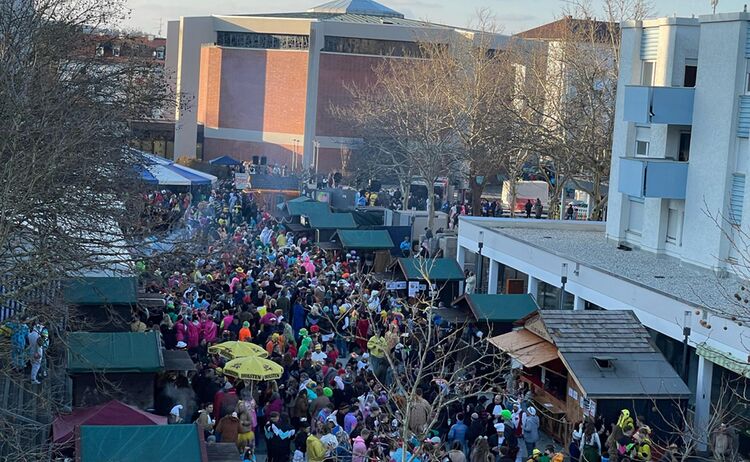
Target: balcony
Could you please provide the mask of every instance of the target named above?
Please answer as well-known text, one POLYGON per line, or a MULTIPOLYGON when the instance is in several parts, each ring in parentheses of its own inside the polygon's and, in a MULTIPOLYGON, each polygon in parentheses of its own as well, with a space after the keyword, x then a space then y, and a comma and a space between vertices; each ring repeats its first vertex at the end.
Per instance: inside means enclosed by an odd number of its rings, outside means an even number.
POLYGON ((692 125, 692 118, 695 89, 686 87, 662 87, 626 85, 624 97, 624 120, 628 122, 682 125, 692 125))
POLYGON ((620 158, 619 191, 630 196, 645 198, 685 199, 688 168, 688 163, 665 159, 629 158, 620 158))

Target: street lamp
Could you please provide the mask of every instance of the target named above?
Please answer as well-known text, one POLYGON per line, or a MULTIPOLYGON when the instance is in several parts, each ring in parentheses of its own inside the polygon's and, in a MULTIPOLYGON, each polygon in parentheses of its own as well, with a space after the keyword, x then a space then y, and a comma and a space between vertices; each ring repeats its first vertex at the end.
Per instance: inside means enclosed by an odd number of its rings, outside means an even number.
POLYGON ((563 310, 564 308, 565 285, 566 285, 568 277, 568 263, 562 263, 561 270, 561 286, 558 303, 559 303, 559 310, 563 310))
POLYGON ((298 153, 298 144, 300 140, 296 138, 292 140, 294 144, 294 147, 292 161, 290 167, 292 171, 296 170, 297 159, 298 153))
POLYGON ((318 171, 319 163, 319 155, 320 143, 317 139, 313 141, 314 149, 314 158, 315 168, 316 182, 317 180, 318 171))
POLYGON ((479 231, 478 244, 478 248, 477 261, 475 265, 476 273, 476 293, 481 293, 482 287, 482 282, 483 270, 482 266, 483 260, 482 256, 483 242, 483 231, 479 231))
POLYGON ((683 345, 682 366, 682 370, 683 380, 688 384, 688 374, 689 370, 688 353, 689 347, 688 342, 691 331, 692 312, 689 310, 684 310, 683 331, 683 345))

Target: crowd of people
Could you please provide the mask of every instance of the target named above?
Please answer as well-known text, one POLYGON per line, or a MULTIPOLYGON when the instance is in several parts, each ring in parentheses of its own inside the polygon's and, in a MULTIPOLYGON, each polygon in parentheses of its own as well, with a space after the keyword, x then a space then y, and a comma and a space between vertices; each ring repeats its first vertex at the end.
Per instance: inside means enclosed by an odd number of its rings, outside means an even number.
MULTIPOLYGON (((440 408, 433 406, 441 396, 457 396, 466 391, 441 379, 432 371, 422 371, 426 378, 413 377, 424 350, 454 332, 453 342, 471 342, 482 335, 476 326, 459 326, 440 321, 415 300, 404 301, 397 293, 361 275, 362 257, 355 252, 327 253, 255 205, 251 194, 228 191, 214 191, 207 200, 189 205, 183 212, 183 222, 191 237, 204 250, 200 254, 151 261, 142 267, 142 279, 148 291, 164 297, 164 313, 135 311, 131 323, 132 331, 158 330, 166 349, 185 349, 198 366, 195 373, 169 375, 160 386, 172 422, 198 422, 208 441, 234 442, 247 460, 252 460, 255 449, 261 446, 271 461, 311 461, 336 460, 360 462, 367 460, 454 461, 522 460, 557 455, 552 448, 535 448, 539 438, 539 416, 523 397, 528 391, 508 391, 498 370, 497 385, 488 385, 498 395, 469 393, 440 408), (225 359, 209 352, 209 346, 226 341, 251 342, 265 349, 269 358, 284 368, 281 379, 257 382, 236 379, 224 373, 225 359), (426 337, 425 325, 436 325, 435 337, 426 337), (404 384, 418 382, 412 389, 404 384)), ((428 360, 434 360, 441 350, 428 351, 428 360)), ((480 375, 488 371, 466 370, 467 374, 480 375)))

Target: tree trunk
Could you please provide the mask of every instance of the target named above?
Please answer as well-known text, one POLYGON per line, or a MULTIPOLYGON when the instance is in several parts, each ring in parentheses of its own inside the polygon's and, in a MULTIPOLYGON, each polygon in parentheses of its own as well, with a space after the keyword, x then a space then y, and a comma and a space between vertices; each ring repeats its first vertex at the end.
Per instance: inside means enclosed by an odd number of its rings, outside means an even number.
POLYGON ((515 219, 516 213, 517 189, 517 180, 514 176, 508 179, 509 191, 509 200, 510 204, 509 205, 510 217, 515 219))
POLYGON ((481 216, 481 196, 483 192, 485 182, 483 181, 481 185, 477 181, 477 177, 473 175, 470 179, 470 187, 472 198, 472 216, 481 216))
POLYGON ((427 202, 428 224, 428 228, 432 231, 434 231, 434 220, 435 210, 434 197, 435 193, 434 180, 433 178, 428 178, 426 182, 427 182, 427 189, 428 195, 427 202))
POLYGON ((402 205, 401 210, 405 211, 408 210, 408 202, 410 189, 411 179, 410 177, 408 180, 404 181, 403 180, 399 182, 401 194, 402 194, 402 205))

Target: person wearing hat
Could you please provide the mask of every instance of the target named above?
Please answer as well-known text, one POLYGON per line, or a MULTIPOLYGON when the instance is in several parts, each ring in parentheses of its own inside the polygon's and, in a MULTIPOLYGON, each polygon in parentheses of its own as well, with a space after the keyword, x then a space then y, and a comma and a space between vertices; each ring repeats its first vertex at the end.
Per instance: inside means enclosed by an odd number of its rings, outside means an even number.
POLYGON ((540 460, 542 456, 542 452, 538 449, 535 448, 530 451, 530 456, 527 462, 540 462, 540 460))
POLYGON ((295 451, 292 458, 293 462, 304 462, 306 455, 306 443, 309 436, 310 428, 309 422, 307 418, 301 418, 299 421, 294 438, 294 443, 295 451))
POLYGON ((323 351, 321 343, 315 343, 314 351, 311 355, 313 365, 324 365, 328 356, 325 351, 323 351))
POLYGON ((287 428, 280 418, 280 413, 273 411, 269 413, 269 418, 264 427, 264 433, 266 438, 268 451, 267 462, 288 462, 290 454, 290 445, 292 438, 295 434, 295 430, 287 428))
POLYGON ((183 409, 183 405, 179 404, 173 406, 169 413, 168 423, 173 424, 182 423, 183 419, 181 415, 183 409))
POLYGON ((507 445, 505 443, 505 425, 502 423, 495 423, 494 426, 495 433, 491 435, 488 439, 488 441, 491 451, 497 459, 500 455, 500 449, 503 448, 507 449, 507 445))
POLYGON ((469 428, 468 428, 466 440, 469 447, 473 447, 475 440, 485 432, 485 422, 480 417, 478 413, 474 412, 470 416, 469 428))
POLYGON ((252 340, 252 335, 250 329, 250 323, 246 321, 244 321, 240 330, 239 329, 238 339, 239 341, 248 342, 252 340))
POLYGON ((529 406, 522 422, 523 430, 523 437, 528 453, 532 452, 539 440, 539 432, 540 422, 535 407, 529 406))
POLYGON ((508 455, 513 458, 517 457, 519 450, 518 438, 515 433, 515 429, 512 424, 512 412, 506 409, 501 412, 501 418, 504 425, 504 434, 505 444, 507 445, 509 453, 508 455))

